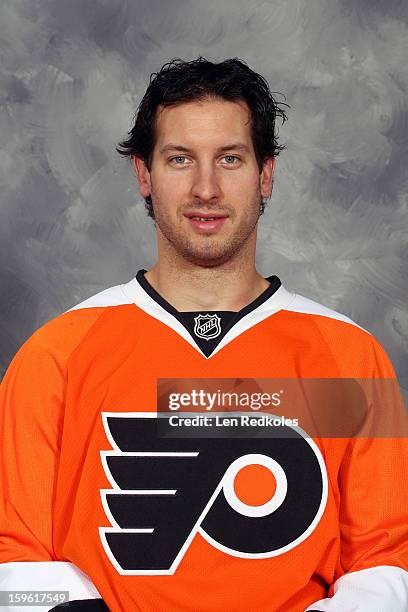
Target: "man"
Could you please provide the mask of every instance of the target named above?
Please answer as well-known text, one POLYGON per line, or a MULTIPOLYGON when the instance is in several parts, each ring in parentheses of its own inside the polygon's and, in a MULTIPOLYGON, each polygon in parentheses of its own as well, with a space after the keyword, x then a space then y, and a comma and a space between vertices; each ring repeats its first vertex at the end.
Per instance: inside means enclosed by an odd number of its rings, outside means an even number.
MULTIPOLYGON (((279 401, 298 381, 305 390, 311 380, 348 380, 368 381, 397 380, 391 364, 377 340, 347 317, 285 289, 276 276, 263 277, 255 268, 257 224, 271 190, 278 151, 274 119, 286 116, 273 99, 265 80, 236 58, 215 64, 201 58, 191 62, 173 60, 155 74, 139 107, 135 125, 119 151, 133 160, 139 187, 157 231, 158 260, 151 270, 139 270, 132 280, 100 292, 47 323, 30 337, 14 358, 1 385, 2 467, 0 562, 0 588, 15 591, 70 591, 69 609, 128 611, 256 611, 401 612, 408 609, 407 494, 403 482, 408 464, 404 437, 350 436, 327 430, 317 435, 326 415, 338 418, 350 408, 345 401, 335 411, 330 403, 296 411, 305 422, 284 421, 280 431, 279 401), (259 404, 224 412, 219 399, 224 391, 258 399, 269 394, 253 393, 274 380, 281 381, 270 408, 259 411, 259 404), (211 406, 200 400, 217 398, 217 416, 211 406)), ((363 423, 382 417, 375 402, 369 402, 363 423)), ((391 420, 397 417, 397 401, 380 404, 391 420)), ((63 607, 56 599, 46 609, 63 607)), ((355 402, 358 415, 365 400, 355 402)))

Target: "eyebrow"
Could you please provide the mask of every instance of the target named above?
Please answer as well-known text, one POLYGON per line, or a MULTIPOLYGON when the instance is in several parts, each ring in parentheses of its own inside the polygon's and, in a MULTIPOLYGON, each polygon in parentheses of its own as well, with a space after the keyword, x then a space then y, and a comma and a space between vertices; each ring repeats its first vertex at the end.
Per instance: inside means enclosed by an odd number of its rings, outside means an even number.
MULTIPOLYGON (((216 152, 222 152, 232 150, 239 150, 249 152, 249 147, 243 143, 238 142, 219 147, 216 152)), ((184 152, 189 152, 193 151, 187 147, 173 143, 169 143, 160 149, 160 154, 166 153, 167 151, 172 150, 184 152)))

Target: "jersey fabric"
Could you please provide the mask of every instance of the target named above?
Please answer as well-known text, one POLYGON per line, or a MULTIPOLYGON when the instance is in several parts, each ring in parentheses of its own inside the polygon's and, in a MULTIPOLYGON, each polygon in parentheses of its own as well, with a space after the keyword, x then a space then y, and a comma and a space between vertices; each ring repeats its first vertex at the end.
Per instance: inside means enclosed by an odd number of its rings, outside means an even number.
MULTIPOLYGON (((70 600, 102 599, 112 612, 266 612, 302 612, 309 609, 333 612, 402 612, 408 609, 407 439, 401 438, 308 438, 296 433, 291 440, 173 438, 157 435, 157 380, 162 379, 336 378, 397 379, 392 366, 378 340, 347 317, 286 289, 275 275, 268 277, 269 287, 242 311, 177 312, 148 282, 142 269, 128 282, 104 290, 44 324, 24 343, 12 361, 0 386, 0 590, 69 591, 70 600), (271 501, 252 510, 233 497, 231 468, 236 476, 248 456, 273 470, 277 489, 271 501)), ((35 609, 50 610, 58 601, 35 609)), ((21 610, 15 605, 1 609, 21 610)))

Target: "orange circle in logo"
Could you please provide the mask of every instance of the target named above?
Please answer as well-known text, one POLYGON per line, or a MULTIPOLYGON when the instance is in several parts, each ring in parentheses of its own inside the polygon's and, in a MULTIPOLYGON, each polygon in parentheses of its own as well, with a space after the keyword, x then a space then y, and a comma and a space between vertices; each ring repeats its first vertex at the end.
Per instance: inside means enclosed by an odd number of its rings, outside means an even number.
POLYGON ((234 481, 234 491, 237 497, 245 504, 253 506, 260 506, 271 500, 276 490, 276 481, 274 476, 268 468, 262 465, 256 464, 252 464, 244 467, 236 474, 234 481))

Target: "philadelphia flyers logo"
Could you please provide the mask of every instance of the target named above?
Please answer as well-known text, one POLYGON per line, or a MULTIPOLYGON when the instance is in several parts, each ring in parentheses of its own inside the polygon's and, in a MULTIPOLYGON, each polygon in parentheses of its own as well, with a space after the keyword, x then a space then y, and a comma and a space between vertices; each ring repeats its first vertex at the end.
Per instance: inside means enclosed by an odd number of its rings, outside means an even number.
POLYGON ((211 545, 229 555, 250 559, 274 557, 293 549, 306 539, 317 526, 325 509, 328 488, 326 468, 319 447, 299 428, 283 427, 279 437, 232 437, 218 433, 217 437, 197 434, 193 438, 158 435, 158 420, 171 418, 169 414, 143 413, 106 413, 101 414, 106 434, 114 450, 101 451, 102 465, 113 488, 101 491, 102 505, 112 527, 100 527, 99 531, 104 550, 113 565, 121 575, 173 575, 197 532, 211 545), (259 466, 270 474, 276 484, 271 499, 265 499, 255 505, 237 495, 236 479, 250 466, 259 466))

